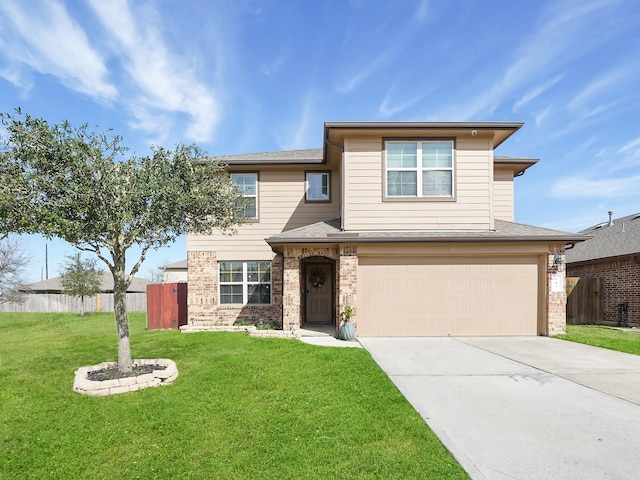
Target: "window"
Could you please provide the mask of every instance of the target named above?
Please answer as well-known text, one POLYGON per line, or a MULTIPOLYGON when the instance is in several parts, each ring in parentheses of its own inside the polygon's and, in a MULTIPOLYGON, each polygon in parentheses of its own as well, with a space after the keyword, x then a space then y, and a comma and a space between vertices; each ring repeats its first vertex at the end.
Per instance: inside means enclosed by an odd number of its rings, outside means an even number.
POLYGON ((251 219, 258 219, 258 191, 257 187, 258 173, 231 173, 231 182, 238 188, 239 192, 243 195, 244 199, 241 210, 240 216, 251 219))
POLYGON ((322 201, 330 201, 330 172, 306 172, 306 200, 311 202, 322 201))
POLYGON ((453 141, 387 141, 386 146, 386 197, 453 197, 454 193, 453 184, 453 141))
POLYGON ((219 262, 219 290, 220 304, 265 305, 271 303, 271 262, 267 261, 250 261, 246 262, 238 261, 226 261, 224 262, 219 262))

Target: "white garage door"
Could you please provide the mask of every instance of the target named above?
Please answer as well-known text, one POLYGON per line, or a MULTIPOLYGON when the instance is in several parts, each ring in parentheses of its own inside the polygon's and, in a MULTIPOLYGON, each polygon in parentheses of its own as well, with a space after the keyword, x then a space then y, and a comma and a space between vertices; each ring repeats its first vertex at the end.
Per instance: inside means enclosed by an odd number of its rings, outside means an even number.
POLYGON ((536 256, 520 257, 455 257, 451 258, 419 257, 360 257, 358 268, 358 288, 357 331, 360 336, 532 335, 537 335, 538 291, 538 265, 536 256))

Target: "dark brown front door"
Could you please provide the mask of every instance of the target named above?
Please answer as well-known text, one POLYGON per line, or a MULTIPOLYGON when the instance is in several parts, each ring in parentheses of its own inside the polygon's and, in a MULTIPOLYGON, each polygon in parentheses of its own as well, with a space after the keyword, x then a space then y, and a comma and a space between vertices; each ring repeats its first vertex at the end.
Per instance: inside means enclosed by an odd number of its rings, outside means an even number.
POLYGON ((318 263, 319 264, 311 263, 306 265, 305 285, 306 301, 305 323, 322 323, 329 324, 333 323, 332 312, 332 267, 330 264, 318 263))

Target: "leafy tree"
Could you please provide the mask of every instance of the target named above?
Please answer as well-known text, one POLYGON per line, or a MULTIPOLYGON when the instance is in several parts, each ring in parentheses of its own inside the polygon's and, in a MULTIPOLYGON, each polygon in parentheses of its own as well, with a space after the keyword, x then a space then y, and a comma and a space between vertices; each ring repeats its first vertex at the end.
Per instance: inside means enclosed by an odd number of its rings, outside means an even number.
POLYGON ((92 296, 100 292, 103 272, 96 267, 97 262, 97 258, 82 259, 81 254, 76 252, 76 254, 67 256, 67 262, 61 275, 62 293, 72 296, 80 298, 81 304, 80 316, 85 315, 84 302, 84 298, 92 296))
POLYGON ((24 293, 24 283, 25 267, 29 264, 30 258, 23 249, 16 237, 7 237, 5 238, 0 238, 0 303, 11 302, 23 302, 25 298, 24 293))
POLYGON ((173 151, 153 146, 149 156, 126 155, 127 148, 121 145, 122 138, 109 131, 101 133, 90 131, 87 125, 75 127, 67 122, 51 125, 46 120, 24 115, 18 109, 15 114, 0 114, 0 119, 6 131, 0 151, 0 232, 36 233, 61 238, 83 251, 93 252, 106 265, 113 276, 115 321, 118 337, 118 367, 125 372, 131 371, 132 366, 126 300, 126 292, 132 278, 139 270, 148 250, 166 245, 187 232, 209 233, 216 229, 231 233, 240 221, 238 203, 242 203, 241 196, 231 182, 223 164, 207 160, 197 146, 177 145, 173 151), (134 245, 141 247, 139 256, 127 274, 126 252, 134 245))

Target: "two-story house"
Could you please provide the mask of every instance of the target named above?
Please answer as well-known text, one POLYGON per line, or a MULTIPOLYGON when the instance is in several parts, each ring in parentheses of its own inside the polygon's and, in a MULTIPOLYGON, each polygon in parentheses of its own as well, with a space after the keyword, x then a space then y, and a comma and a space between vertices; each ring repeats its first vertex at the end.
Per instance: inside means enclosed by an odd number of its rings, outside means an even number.
POLYGON ((449 123, 399 122, 329 122, 324 125, 323 148, 218 157, 229 165, 230 177, 247 198, 246 221, 235 235, 188 236, 189 325, 232 325, 235 321, 281 322, 284 330, 339 322, 339 314, 347 304, 355 308, 358 336, 500 335, 546 335, 564 331, 566 299, 563 278, 564 245, 584 240, 585 236, 514 223, 514 180, 538 161, 533 159, 495 156, 493 151, 521 127, 521 123, 495 122, 449 123))

